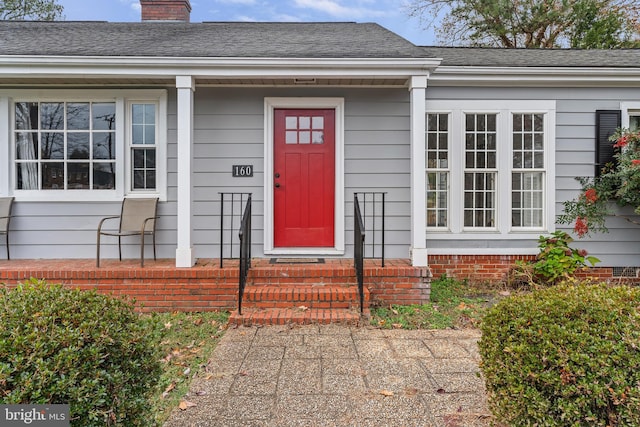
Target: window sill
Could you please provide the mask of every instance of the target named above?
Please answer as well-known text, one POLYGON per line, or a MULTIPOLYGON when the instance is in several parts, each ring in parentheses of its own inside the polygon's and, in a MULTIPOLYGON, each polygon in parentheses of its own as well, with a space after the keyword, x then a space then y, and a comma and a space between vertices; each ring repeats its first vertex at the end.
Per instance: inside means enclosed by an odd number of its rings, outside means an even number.
POLYGON ((42 191, 14 191, 12 195, 16 202, 60 202, 64 203, 69 202, 75 203, 80 202, 121 202, 124 197, 160 197, 160 201, 166 201, 166 197, 162 197, 160 192, 150 193, 131 193, 125 195, 116 190, 76 191, 66 191, 44 190, 42 191))

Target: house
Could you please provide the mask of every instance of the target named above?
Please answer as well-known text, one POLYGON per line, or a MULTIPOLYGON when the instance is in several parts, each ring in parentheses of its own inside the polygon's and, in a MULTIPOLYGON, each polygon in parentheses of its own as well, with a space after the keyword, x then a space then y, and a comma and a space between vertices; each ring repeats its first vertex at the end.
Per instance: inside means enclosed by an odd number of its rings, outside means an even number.
MULTIPOLYGON (((177 268, 192 268, 198 259, 220 257, 221 192, 253 194, 253 258, 294 257, 352 258, 355 192, 385 192, 385 252, 387 258, 408 259, 411 266, 483 280, 501 277, 514 260, 536 255, 538 235, 554 232, 563 201, 576 197, 579 186, 573 177, 593 175, 598 145, 617 124, 625 126, 640 121, 640 51, 514 50, 417 46, 374 23, 189 23, 189 0, 141 0, 142 23, 76 22, 0 22, 0 196, 15 196, 11 251, 13 259, 88 259, 95 249, 95 227, 102 216, 117 213, 123 196, 159 196, 158 257, 173 259, 177 268)), ((609 224, 610 232, 579 244, 601 259, 603 277, 640 264, 640 230, 615 217, 609 224)), ((104 257, 117 257, 116 245, 104 249, 104 257)), ((125 257, 136 257, 136 245, 125 247, 125 257)))

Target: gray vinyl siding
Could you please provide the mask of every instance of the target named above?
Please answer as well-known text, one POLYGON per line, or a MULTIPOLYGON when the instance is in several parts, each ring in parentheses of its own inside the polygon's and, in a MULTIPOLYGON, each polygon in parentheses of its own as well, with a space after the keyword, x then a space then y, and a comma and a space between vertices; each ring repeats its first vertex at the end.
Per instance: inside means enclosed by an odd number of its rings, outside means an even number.
MULTIPOLYGON (((345 160, 345 230, 346 256, 353 256, 353 191, 387 191, 386 256, 408 258, 410 237, 409 112, 408 91, 399 89, 359 89, 325 88, 284 89, 268 88, 199 88, 195 95, 194 194, 194 244, 197 256, 207 258, 220 256, 220 192, 251 192, 253 200, 253 218, 252 255, 262 257, 264 248, 264 97, 343 97, 345 101, 345 160), (253 164, 255 175, 251 178, 232 178, 231 169, 232 164, 253 164)), ((228 229, 224 236, 225 242, 229 241, 228 229)))
MULTIPOLYGON (((264 97, 345 97, 345 228, 346 256, 352 256, 353 196, 354 191, 387 191, 386 257, 408 258, 410 242, 410 191, 409 92, 405 89, 341 88, 198 88, 195 93, 195 121, 193 175, 193 242, 197 258, 217 258, 220 254, 220 192, 253 192, 253 256, 263 256, 264 232, 264 97), (232 164, 254 164, 254 176, 250 178, 231 178, 232 164)), ((591 176, 594 171, 595 143, 595 111, 599 109, 620 109, 620 101, 640 101, 640 88, 478 88, 429 86, 427 90, 427 99, 489 100, 494 99, 556 100, 556 213, 562 213, 562 202, 577 196, 579 188, 575 176, 591 176)), ((19 202, 15 204, 10 240, 13 258, 91 258, 95 252, 95 230, 101 217, 119 214, 120 203, 94 202, 19 202)), ((640 266, 640 227, 613 216, 607 223, 610 233, 594 234, 573 244, 586 249, 602 260, 601 266, 640 266)), ((168 89, 167 201, 159 204, 158 257, 174 258, 177 241, 176 223, 177 179, 176 107, 175 89, 168 89)), ((457 251, 484 249, 535 248, 538 234, 532 233, 530 238, 519 240, 460 239, 438 240, 429 237, 427 232, 427 248, 451 249, 457 251)), ((137 241, 124 239, 123 257, 137 258, 137 241)), ((105 242, 103 253, 107 258, 118 256, 114 238, 105 242)))
MULTIPOLYGON (((121 202, 42 202, 14 201, 13 216, 11 223, 10 242, 12 259, 71 259, 94 258, 96 253, 96 232, 99 221, 106 216, 120 215, 121 202)), ((176 151, 176 112, 175 91, 169 90, 168 105, 168 161, 169 179, 168 200, 158 205, 159 220, 157 224, 157 254, 159 258, 175 258, 175 251, 177 242, 176 225, 175 155, 176 151)), ((123 237, 123 258, 139 258, 139 237, 123 237)), ((101 258, 118 258, 117 237, 103 237, 101 258)), ((145 250, 146 258, 154 256, 149 238, 145 250)), ((106 223, 110 227, 117 227, 117 221, 106 223)), ((0 259, 5 255, 3 246, 0 250, 0 259)))
MULTIPOLYGON (((427 99, 489 100, 496 99, 556 100, 556 164, 555 168, 556 213, 561 215, 563 208, 562 202, 577 197, 581 185, 575 180, 575 176, 593 176, 595 155, 595 111, 602 109, 618 110, 622 101, 640 101, 640 88, 504 88, 428 87, 427 92, 427 99)), ((632 224, 620 218, 612 217, 607 220, 608 234, 594 234, 582 239, 577 239, 573 246, 586 249, 602 261, 598 266, 640 266, 640 226, 632 224)), ((432 248, 473 249, 478 248, 536 248, 537 235, 533 235, 530 240, 489 241, 485 240, 458 240, 450 241, 427 239, 427 247, 432 248)), ((556 228, 570 232, 570 226, 556 224, 556 228)), ((632 212, 628 208, 622 212, 632 212)))
MULTIPOLYGON (((353 256, 353 191, 387 191, 386 257, 409 257, 410 228, 409 119, 408 91, 404 89, 276 88, 197 88, 195 95, 193 182, 193 244, 197 258, 216 258, 220 256, 220 192, 251 192, 253 196, 253 256, 263 256, 264 232, 264 97, 345 97, 345 230, 346 256, 353 256), (254 164, 254 176, 250 178, 231 178, 231 167, 235 164, 254 164)), ((120 204, 107 202, 76 203, 72 202, 16 202, 11 237, 12 258, 90 258, 94 256, 97 224, 102 217, 119 214, 120 204)), ((162 258, 174 258, 177 241, 177 191, 176 92, 170 88, 168 97, 167 202, 160 202, 157 240, 158 256, 162 258)), ((124 238, 123 258, 138 257, 138 240, 124 238)), ((102 254, 105 258, 117 257, 117 239, 104 238, 102 254)), ((223 238, 229 242, 228 230, 223 238)))

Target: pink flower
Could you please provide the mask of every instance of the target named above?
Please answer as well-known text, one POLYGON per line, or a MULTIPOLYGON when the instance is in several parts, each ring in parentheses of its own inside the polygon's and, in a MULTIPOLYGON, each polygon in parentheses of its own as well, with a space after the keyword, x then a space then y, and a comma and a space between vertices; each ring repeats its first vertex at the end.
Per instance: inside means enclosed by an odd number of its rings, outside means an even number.
POLYGON ((633 166, 639 166, 640 164, 640 159, 633 159, 631 162, 633 166))
POLYGON ((589 231, 586 219, 581 217, 578 217, 575 224, 574 228, 574 232, 580 237, 582 237, 589 232, 589 231))
POLYGON ((594 203, 597 201, 598 197, 596 190, 594 188, 590 188, 586 190, 584 194, 586 200, 590 203, 594 203))
POLYGON ((578 254, 583 257, 587 256, 588 254, 588 252, 584 249, 580 249, 579 251, 578 249, 578 254))

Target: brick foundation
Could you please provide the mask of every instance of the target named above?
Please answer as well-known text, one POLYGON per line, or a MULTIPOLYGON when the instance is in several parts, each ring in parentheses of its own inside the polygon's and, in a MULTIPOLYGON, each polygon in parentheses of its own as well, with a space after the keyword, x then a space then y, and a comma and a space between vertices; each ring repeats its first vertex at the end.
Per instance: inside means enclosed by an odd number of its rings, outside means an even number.
MULTIPOLYGON (((71 288, 94 289, 100 293, 135 298, 137 307, 142 311, 188 311, 231 310, 237 308, 238 296, 238 260, 225 260, 223 268, 219 268, 219 260, 200 260, 193 268, 176 268, 173 260, 146 260, 144 269, 140 267, 138 260, 118 260, 106 259, 101 262, 101 268, 95 268, 95 260, 22 260, 0 261, 0 284, 14 285, 32 278, 44 279, 51 283, 61 283, 71 288)), ((353 302, 343 307, 349 309, 358 306, 356 280, 352 259, 327 259, 325 264, 277 265, 271 264, 269 259, 253 259, 245 294, 256 291, 252 287, 289 287, 298 288, 310 287, 322 289, 350 288, 349 297, 353 302)), ((365 260, 364 284, 369 290, 365 301, 384 305, 422 303, 429 300, 430 283, 429 269, 412 267, 408 260, 387 260, 385 267, 381 267, 379 260, 365 260)), ((299 296, 293 299, 293 306, 314 306, 299 296)), ((328 306, 335 308, 341 304, 342 297, 335 292, 330 292, 336 301, 328 306)), ((318 291, 318 299, 325 302, 327 293, 318 291)))
MULTIPOLYGON (((428 260, 433 278, 438 278, 445 274, 450 277, 462 280, 466 279, 474 283, 491 282, 506 282, 508 278, 508 273, 518 260, 527 261, 535 261, 536 255, 429 255, 428 260)), ((576 276, 580 278, 590 278, 602 281, 617 281, 634 282, 640 280, 635 278, 623 278, 613 277, 613 267, 596 267, 577 272, 576 276)))
POLYGON ((466 279, 475 283, 482 282, 499 282, 506 281, 510 268, 514 265, 517 260, 530 261, 535 260, 535 256, 519 255, 431 255, 427 258, 433 278, 438 278, 443 275, 461 280, 466 279))

